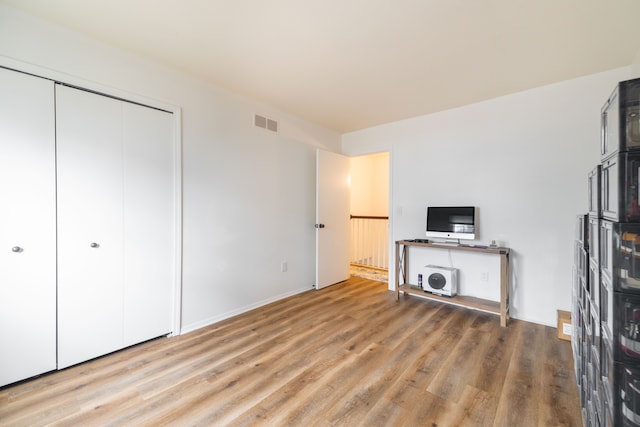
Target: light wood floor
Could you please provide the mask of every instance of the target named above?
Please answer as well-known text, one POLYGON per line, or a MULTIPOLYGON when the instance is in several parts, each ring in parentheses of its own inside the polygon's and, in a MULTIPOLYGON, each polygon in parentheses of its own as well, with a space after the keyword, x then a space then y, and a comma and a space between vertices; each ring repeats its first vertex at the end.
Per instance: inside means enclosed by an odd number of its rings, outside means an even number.
POLYGON ((296 426, 331 425, 394 426, 581 426, 578 391, 574 377, 570 343, 556 339, 556 329, 515 320, 502 329, 496 316, 412 297, 402 297, 398 303, 383 283, 353 278, 346 282, 323 290, 304 293, 179 337, 157 339, 105 357, 0 390, 0 426, 68 425, 73 426, 118 425, 235 426, 251 425, 296 426))

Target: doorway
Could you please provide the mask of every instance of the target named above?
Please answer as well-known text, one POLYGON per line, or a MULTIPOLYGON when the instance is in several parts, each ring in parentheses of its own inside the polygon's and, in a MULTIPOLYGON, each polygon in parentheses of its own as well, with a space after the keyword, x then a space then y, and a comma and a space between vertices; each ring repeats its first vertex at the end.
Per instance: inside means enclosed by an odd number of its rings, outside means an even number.
POLYGON ((351 275, 384 282, 388 282, 389 255, 389 161, 390 157, 388 152, 377 153, 350 158, 350 250, 350 271, 351 275))

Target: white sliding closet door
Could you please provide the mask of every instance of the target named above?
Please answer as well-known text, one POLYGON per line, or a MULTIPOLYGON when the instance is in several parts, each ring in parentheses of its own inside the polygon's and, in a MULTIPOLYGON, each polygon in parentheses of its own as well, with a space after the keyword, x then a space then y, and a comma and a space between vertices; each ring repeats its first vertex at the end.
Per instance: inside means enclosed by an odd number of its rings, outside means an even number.
POLYGON ((51 81, 0 68, 0 199, 2 203, 0 216, 0 386, 31 377, 55 369, 56 364, 55 199, 55 160, 54 85, 51 81))
POLYGON ((174 199, 175 155, 173 141, 173 114, 129 103, 124 103, 124 248, 124 342, 126 346, 169 333, 172 329, 173 286, 175 275, 175 218, 174 199))
POLYGON ((62 368, 123 348, 123 159, 122 123, 123 105, 121 101, 64 86, 56 85, 58 207, 58 367, 62 368))
POLYGON ((173 117, 171 113, 59 85, 56 89, 57 101, 58 179, 58 337, 58 368, 66 367, 172 331, 176 249, 175 190, 175 153, 173 141, 173 117))

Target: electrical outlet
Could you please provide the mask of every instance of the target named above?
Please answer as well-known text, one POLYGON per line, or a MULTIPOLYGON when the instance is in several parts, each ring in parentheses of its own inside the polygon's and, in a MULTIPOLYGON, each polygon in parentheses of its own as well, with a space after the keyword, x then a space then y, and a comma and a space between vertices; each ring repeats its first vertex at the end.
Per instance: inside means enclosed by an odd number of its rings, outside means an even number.
POLYGON ((288 265, 287 261, 283 261, 282 263, 281 261, 281 272, 283 272, 283 273, 288 271, 288 265))
POLYGON ((488 282, 489 280, 489 273, 487 272, 483 272, 481 276, 481 282, 488 282))

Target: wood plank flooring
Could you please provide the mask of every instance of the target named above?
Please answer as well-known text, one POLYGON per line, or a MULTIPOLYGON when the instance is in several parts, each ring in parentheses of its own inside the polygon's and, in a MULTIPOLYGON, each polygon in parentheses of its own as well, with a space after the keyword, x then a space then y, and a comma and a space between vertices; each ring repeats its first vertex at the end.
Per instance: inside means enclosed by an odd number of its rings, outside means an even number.
POLYGON ((507 328, 501 328, 497 316, 413 297, 402 297, 398 303, 386 284, 353 277, 346 282, 318 291, 310 291, 263 307, 182 336, 154 340, 102 358, 0 389, 0 426, 161 426, 430 426, 582 426, 570 343, 556 339, 556 329, 511 319, 507 328))

